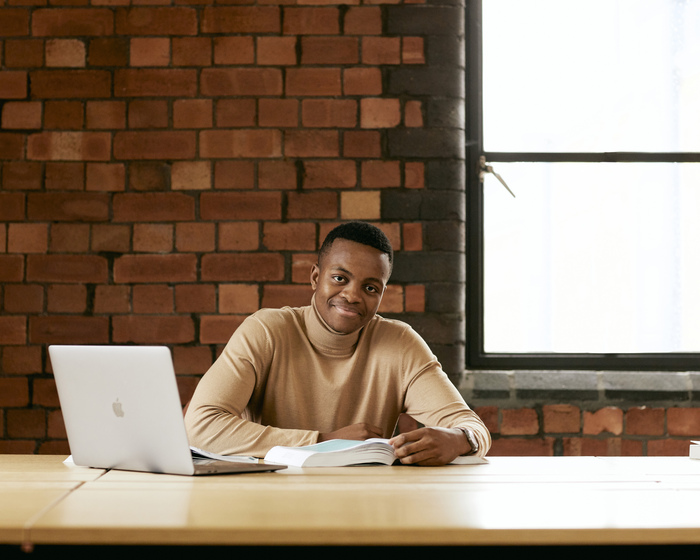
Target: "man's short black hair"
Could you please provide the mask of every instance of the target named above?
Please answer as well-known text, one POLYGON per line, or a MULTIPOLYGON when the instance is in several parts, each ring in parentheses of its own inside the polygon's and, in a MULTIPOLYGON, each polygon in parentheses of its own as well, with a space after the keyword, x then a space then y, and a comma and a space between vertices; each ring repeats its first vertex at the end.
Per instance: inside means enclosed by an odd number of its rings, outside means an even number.
POLYGON ((388 256, 390 265, 393 267, 393 249, 391 243, 382 230, 375 226, 366 222, 360 221, 350 221, 337 226, 328 233, 319 251, 319 262, 322 257, 330 248, 333 242, 337 239, 344 239, 370 246, 384 253, 388 256))

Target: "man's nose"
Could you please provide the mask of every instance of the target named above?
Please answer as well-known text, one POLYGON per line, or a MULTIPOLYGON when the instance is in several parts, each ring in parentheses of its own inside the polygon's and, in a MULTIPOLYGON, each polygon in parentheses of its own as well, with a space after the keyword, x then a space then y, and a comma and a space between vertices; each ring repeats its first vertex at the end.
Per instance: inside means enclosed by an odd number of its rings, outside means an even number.
POLYGON ((352 282, 345 285, 341 295, 350 303, 354 303, 360 301, 360 287, 352 282))

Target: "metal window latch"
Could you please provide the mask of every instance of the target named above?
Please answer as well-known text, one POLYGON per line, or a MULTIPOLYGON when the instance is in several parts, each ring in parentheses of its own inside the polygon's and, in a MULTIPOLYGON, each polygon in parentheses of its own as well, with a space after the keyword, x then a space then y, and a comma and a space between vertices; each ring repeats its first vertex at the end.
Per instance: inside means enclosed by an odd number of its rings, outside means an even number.
POLYGON ((497 179, 506 189, 515 199, 515 195, 513 192, 508 186, 502 177, 496 172, 494 170, 492 166, 486 164, 485 156, 480 156, 480 166, 479 171, 480 181, 483 182, 485 173, 490 173, 494 175, 497 179))

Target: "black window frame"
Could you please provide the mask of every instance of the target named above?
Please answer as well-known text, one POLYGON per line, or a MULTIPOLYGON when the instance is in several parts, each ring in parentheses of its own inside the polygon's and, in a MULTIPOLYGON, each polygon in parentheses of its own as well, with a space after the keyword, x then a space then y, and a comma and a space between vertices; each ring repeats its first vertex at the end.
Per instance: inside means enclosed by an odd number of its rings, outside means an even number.
POLYGON ((675 163, 700 162, 700 153, 690 152, 673 153, 661 152, 541 153, 485 152, 483 144, 482 21, 482 0, 466 0, 466 108, 465 112, 467 200, 466 313, 467 320, 466 361, 468 369, 529 370, 618 370, 641 371, 694 371, 700 369, 700 353, 646 353, 624 354, 529 353, 525 354, 488 353, 484 352, 483 249, 483 215, 482 162, 493 165, 495 172, 499 163, 526 162, 664 162, 675 163))

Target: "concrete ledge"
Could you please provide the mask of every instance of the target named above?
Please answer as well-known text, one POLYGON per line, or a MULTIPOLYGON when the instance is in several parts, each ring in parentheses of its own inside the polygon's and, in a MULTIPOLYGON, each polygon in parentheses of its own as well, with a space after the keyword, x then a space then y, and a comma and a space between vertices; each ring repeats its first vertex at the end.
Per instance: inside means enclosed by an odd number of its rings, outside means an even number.
POLYGON ((628 402, 636 406, 650 403, 669 406, 688 406, 700 400, 700 372, 665 372, 575 371, 523 370, 507 371, 474 370, 466 372, 458 388, 470 405, 496 404, 502 406, 525 406, 535 403, 550 403, 583 402, 617 404, 628 402))

